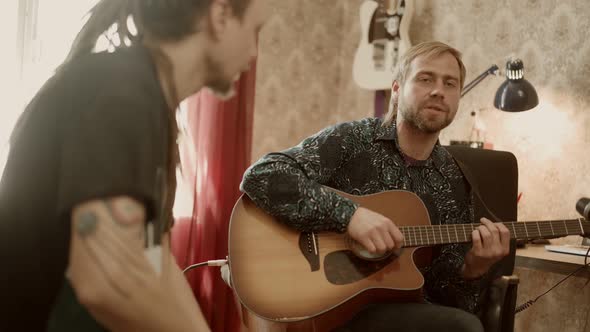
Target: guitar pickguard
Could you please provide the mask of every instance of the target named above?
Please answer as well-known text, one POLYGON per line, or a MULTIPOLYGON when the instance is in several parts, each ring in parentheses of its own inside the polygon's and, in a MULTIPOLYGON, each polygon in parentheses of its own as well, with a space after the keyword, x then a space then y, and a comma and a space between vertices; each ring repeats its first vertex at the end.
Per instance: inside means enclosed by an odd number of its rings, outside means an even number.
POLYGON ((397 255, 391 255, 381 260, 373 261, 369 261, 358 257, 350 250, 339 250, 341 251, 330 252, 324 259, 324 269, 327 280, 331 283, 337 285, 344 285, 356 282, 371 276, 385 267, 398 257, 397 255))

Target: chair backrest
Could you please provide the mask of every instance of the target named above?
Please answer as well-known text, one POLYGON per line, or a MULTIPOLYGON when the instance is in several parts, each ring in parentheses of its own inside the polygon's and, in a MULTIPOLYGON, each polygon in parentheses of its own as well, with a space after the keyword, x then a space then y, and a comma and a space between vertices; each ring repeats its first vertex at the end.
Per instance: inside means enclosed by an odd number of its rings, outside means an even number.
MULTIPOLYGON (((518 171, 517 161, 514 155, 510 152, 471 148, 462 146, 446 146, 447 150, 458 160, 462 162, 469 169, 482 201, 475 197, 475 216, 478 221, 482 216, 494 221, 504 221, 508 222, 517 220, 518 171)), ((511 253, 495 266, 490 276, 492 278, 502 275, 511 275, 514 269, 515 257, 515 244, 512 240, 511 253)))

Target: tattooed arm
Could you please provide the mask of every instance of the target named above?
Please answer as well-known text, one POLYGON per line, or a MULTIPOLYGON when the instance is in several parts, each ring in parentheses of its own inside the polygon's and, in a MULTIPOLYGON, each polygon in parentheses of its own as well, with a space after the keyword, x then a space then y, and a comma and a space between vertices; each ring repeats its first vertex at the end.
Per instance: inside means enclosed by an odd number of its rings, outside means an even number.
POLYGON ((130 197, 117 197, 104 201, 92 201, 76 206, 72 212, 72 231, 67 276, 71 283, 79 302, 88 309, 92 316, 109 330, 118 331, 209 331, 205 320, 185 278, 171 255, 168 236, 164 238, 162 246, 162 275, 157 275, 144 254, 145 207, 130 197))

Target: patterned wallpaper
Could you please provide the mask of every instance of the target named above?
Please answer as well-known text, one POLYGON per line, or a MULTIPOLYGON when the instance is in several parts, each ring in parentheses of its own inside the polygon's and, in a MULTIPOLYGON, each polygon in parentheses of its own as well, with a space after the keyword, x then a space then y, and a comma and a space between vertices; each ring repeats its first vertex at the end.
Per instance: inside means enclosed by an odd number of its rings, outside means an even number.
POLYGON ((352 67, 353 55, 360 38, 360 30, 357 14, 361 0, 275 0, 275 11, 260 37, 260 49, 258 63, 255 115, 254 116, 253 161, 268 152, 283 149, 296 144, 304 138, 332 124, 373 115, 373 93, 357 88, 352 79, 352 67))
MULTIPOLYGON (((590 44, 586 39, 590 26, 590 0, 549 0, 493 1, 415 0, 415 12, 411 23, 410 36, 413 43, 435 39, 451 44, 462 51, 468 71, 467 82, 495 63, 502 69, 509 57, 520 57, 525 63, 525 76, 538 90, 540 105, 532 111, 516 114, 505 113, 494 109, 492 104, 495 90, 503 81, 502 77, 489 77, 463 98, 456 122, 443 133, 441 141, 446 144, 451 139, 468 139, 472 124, 471 111, 475 111, 486 128, 486 140, 492 142, 496 149, 511 151, 518 158, 520 170, 519 188, 523 193, 519 206, 519 220, 575 218, 574 204, 580 196, 590 196, 590 44)), ((357 88, 352 79, 352 61, 360 36, 357 12, 362 0, 276 0, 274 15, 261 36, 254 124, 253 161, 268 152, 282 149, 296 144, 305 137, 331 124, 370 116, 373 112, 373 93, 357 88)), ((578 237, 556 241, 579 242, 578 237)))

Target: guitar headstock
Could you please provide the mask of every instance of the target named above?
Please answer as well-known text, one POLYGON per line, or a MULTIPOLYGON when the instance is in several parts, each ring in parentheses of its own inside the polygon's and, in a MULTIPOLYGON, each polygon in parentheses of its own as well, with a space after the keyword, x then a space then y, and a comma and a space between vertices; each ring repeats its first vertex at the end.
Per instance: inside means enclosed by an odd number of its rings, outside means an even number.
POLYGON ((392 70, 398 61, 400 56, 406 52, 412 45, 409 36, 409 27, 414 11, 414 0, 364 0, 360 7, 361 39, 353 64, 353 77, 356 83, 362 88, 372 90, 383 90, 390 89, 393 75, 392 70))
POLYGON ((403 12, 405 8, 405 0, 377 0, 377 1, 379 5, 379 10, 382 11, 388 15, 403 14, 403 12))
POLYGON ((389 40, 400 39, 400 23, 405 11, 405 0, 378 0, 378 8, 372 18, 370 36, 370 41, 385 39, 389 40))

